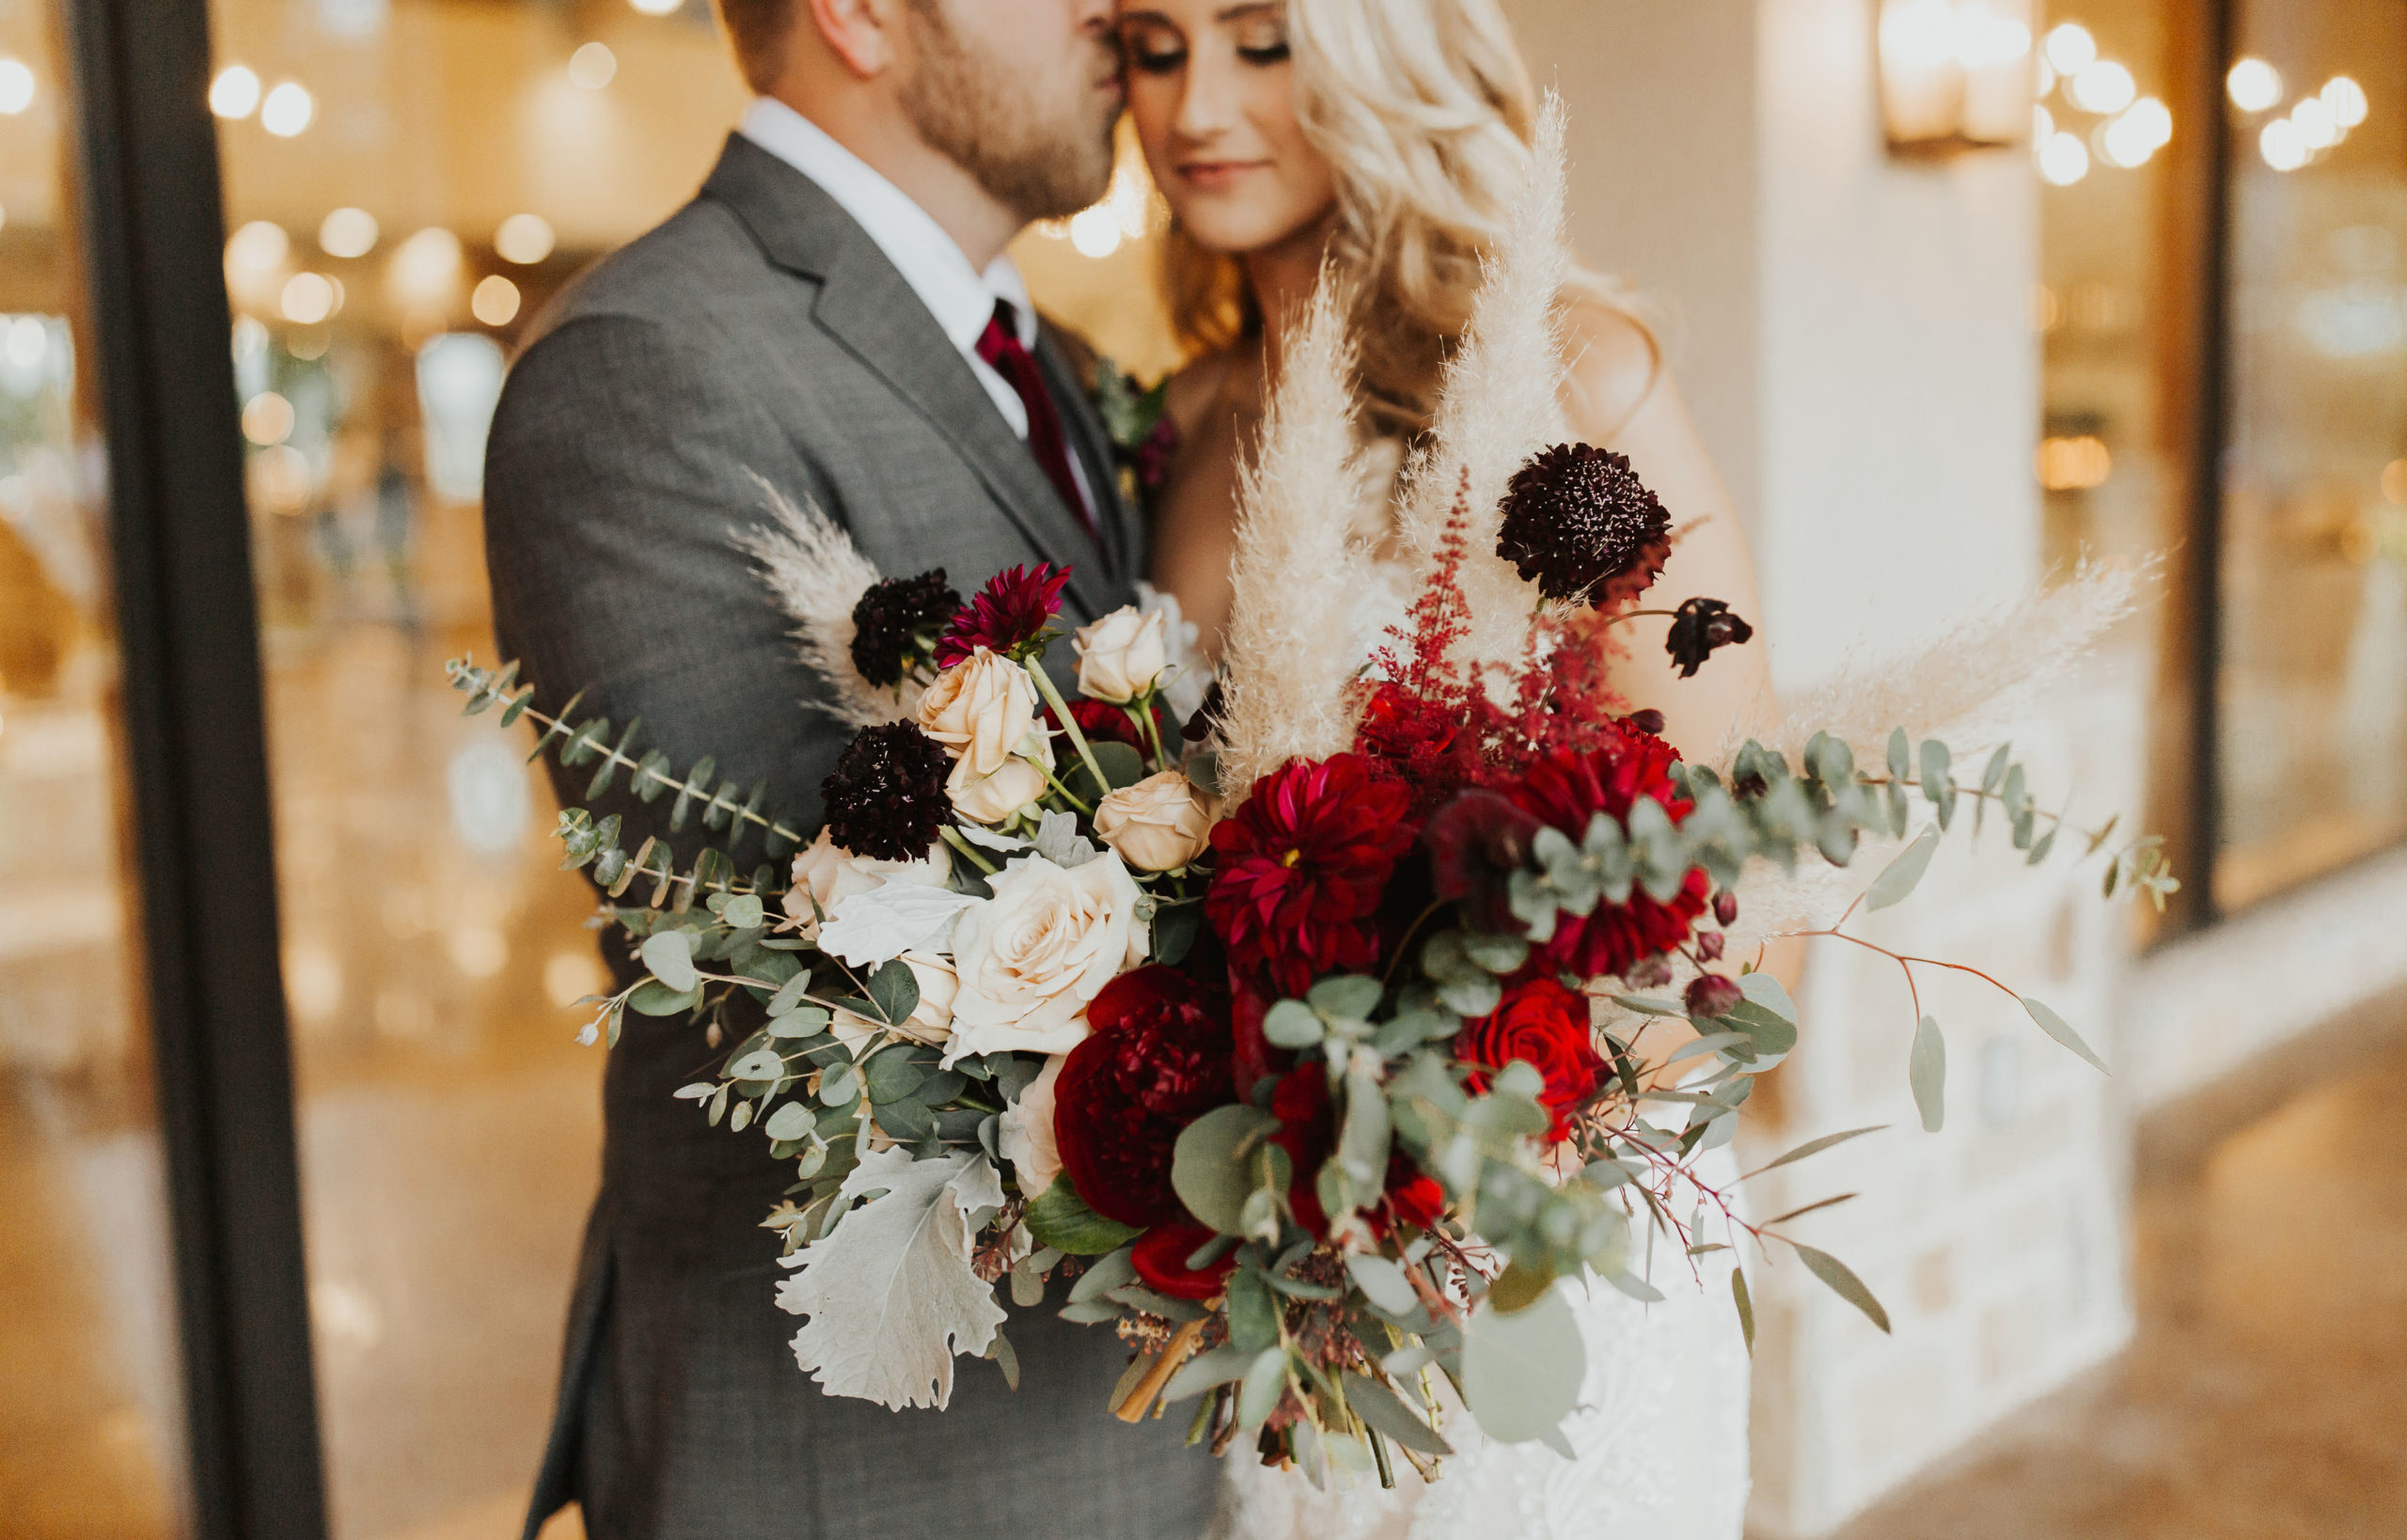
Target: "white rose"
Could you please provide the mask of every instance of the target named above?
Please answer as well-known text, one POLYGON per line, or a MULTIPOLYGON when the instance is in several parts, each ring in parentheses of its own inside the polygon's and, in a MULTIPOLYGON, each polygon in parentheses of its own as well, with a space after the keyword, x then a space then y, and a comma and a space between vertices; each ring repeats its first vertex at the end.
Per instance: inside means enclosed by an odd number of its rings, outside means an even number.
POLYGON ((1045 1192, 1062 1171, 1054 1123, 1055 1087, 1067 1056, 1056 1055, 1048 1059, 1040 1073, 1003 1111, 999 1122, 997 1144, 1000 1155, 1013 1165, 1022 1194, 1031 1200, 1045 1192))
MULTIPOLYGON (((894 1030, 899 1036, 934 1046, 943 1046, 951 1033, 952 1008, 959 986, 954 968, 942 958, 917 951, 905 953, 901 960, 910 968, 920 990, 919 1003, 905 1022, 894 1030)), ((841 1010, 833 1013, 829 1029, 856 1059, 883 1028, 885 1024, 841 1010)))
POLYGON ((990 882, 992 899, 963 915, 955 934, 952 957, 960 979, 947 1063, 968 1055, 1015 1051, 1066 1053, 1088 1034, 1087 1007, 1111 979, 1145 959, 1147 934, 1135 916, 1141 893, 1118 856, 1107 852, 1068 872, 1040 856, 1020 856, 990 882))
POLYGON ((1154 872, 1170 872, 1191 862, 1208 846, 1213 812, 1207 800, 1183 771, 1167 771, 1109 793, 1098 806, 1093 822, 1096 835, 1135 869, 1154 872))
POLYGON ((1038 698, 1034 684, 1024 668, 982 647, 969 658, 944 671, 923 696, 917 712, 918 725, 954 757, 972 778, 994 775, 1012 756, 1029 753, 1030 737, 1041 743, 1045 735, 1037 730, 1038 698))
POLYGON ((1008 759, 990 775, 972 774, 968 757, 956 762, 947 782, 947 795, 957 812, 975 823, 989 825, 1000 824, 1043 794, 1046 789, 1046 771, 1054 763, 1050 746, 1040 735, 1033 746, 1038 752, 1035 758, 1015 756, 1008 759))
POLYGON ((1085 695, 1102 700, 1124 704, 1150 691, 1169 664, 1165 617, 1160 611, 1141 612, 1134 606, 1125 606, 1077 631, 1074 642, 1080 660, 1078 684, 1085 695))
POLYGON ((949 885, 950 854, 941 842, 934 846, 927 857, 915 861, 884 861, 857 856, 834 843, 825 829, 811 844, 793 857, 790 888, 781 902, 786 914, 800 922, 803 939, 816 939, 819 918, 831 916, 840 902, 896 881, 938 888, 949 885))

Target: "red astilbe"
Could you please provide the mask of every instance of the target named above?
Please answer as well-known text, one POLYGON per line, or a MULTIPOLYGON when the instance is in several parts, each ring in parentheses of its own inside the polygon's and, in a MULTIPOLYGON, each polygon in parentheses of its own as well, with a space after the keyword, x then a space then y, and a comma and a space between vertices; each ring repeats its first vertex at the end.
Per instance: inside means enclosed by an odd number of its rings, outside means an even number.
POLYGON ((1211 831, 1219 865, 1205 902, 1206 917, 1225 946, 1235 976, 1271 998, 1302 996, 1316 977, 1332 971, 1368 968, 1379 956, 1376 915, 1393 868, 1414 841, 1410 792, 1369 757, 1343 753, 1325 762, 1295 762, 1259 779, 1238 811, 1211 831))
POLYGON ((1459 492, 1439 542, 1432 569, 1401 625, 1389 631, 1390 643, 1374 651, 1356 748, 1391 768, 1411 788, 1414 815, 1423 816, 1479 774, 1484 744, 1495 715, 1482 688, 1452 654, 1470 630, 1470 607, 1459 578, 1468 553, 1466 493, 1459 492))
MULTIPOLYGON (((1679 794, 1669 774, 1679 758, 1668 743, 1625 719, 1607 721, 1596 746, 1552 750, 1536 761, 1524 773, 1493 787, 1533 818, 1576 841, 1582 839, 1592 818, 1600 811, 1627 825, 1628 812, 1641 796, 1656 800, 1675 823, 1692 811, 1693 802, 1679 794)), ((1588 916, 1561 915, 1554 935, 1534 953, 1550 969, 1586 978, 1622 974, 1641 960, 1664 954, 1687 941, 1710 895, 1711 878, 1700 869, 1691 871, 1670 904, 1658 902, 1641 887, 1634 887, 1624 904, 1599 902, 1588 916)))
POLYGON ((934 659, 940 668, 950 668, 970 657, 979 647, 1017 659, 1042 636, 1061 605, 1061 597, 1072 573, 1070 567, 1043 563, 1032 566, 1015 566, 999 574, 952 617, 936 647, 934 659))

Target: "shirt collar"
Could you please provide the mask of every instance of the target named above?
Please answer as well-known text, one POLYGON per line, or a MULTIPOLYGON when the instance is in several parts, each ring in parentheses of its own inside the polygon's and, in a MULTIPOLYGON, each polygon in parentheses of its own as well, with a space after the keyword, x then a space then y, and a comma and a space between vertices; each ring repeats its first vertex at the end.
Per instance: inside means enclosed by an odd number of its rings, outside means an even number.
POLYGON ((1000 298, 1013 303, 1022 345, 1034 346, 1037 319, 1023 277, 1008 256, 998 256, 983 275, 974 270, 956 242, 912 198, 804 116, 780 101, 762 96, 752 102, 738 126, 742 135, 810 179, 852 216, 891 262, 957 349, 972 354, 1000 298))

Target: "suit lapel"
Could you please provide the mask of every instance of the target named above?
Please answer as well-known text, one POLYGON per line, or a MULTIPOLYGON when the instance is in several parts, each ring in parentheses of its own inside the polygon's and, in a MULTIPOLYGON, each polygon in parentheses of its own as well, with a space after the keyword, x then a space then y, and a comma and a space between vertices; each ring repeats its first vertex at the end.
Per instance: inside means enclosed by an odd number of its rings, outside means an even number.
POLYGON ((1078 459, 1094 499, 1097 527, 1109 569, 1121 588, 1130 588, 1143 574, 1141 529, 1135 521, 1134 512, 1119 496, 1117 467, 1103 427, 1075 373, 1046 336, 1041 335, 1034 354, 1060 411, 1072 455, 1078 459))
POLYGON ((741 135, 732 135, 704 190, 742 218, 774 264, 820 283, 812 315, 823 329, 896 392, 955 447, 1002 511, 1043 556, 1073 566, 1069 591, 1091 619, 1115 606, 1120 589, 1108 548, 1101 553, 1062 501, 1024 443, 1014 433, 975 374, 900 274, 850 215, 810 179, 741 135))

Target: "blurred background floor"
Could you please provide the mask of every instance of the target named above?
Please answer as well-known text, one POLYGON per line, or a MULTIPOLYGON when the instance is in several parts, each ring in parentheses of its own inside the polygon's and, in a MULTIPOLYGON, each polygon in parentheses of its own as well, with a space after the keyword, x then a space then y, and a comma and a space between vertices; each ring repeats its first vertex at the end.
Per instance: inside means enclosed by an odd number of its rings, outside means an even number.
POLYGON ((1843 1540, 2384 1540, 2407 1533, 2407 1140, 2399 1137, 2407 1092, 2407 1051, 2395 1046, 2308 1088, 2259 1120, 2200 1145, 2204 1157, 2144 1176, 2134 1198, 2138 1331, 2132 1350, 2081 1385, 2030 1408, 1947 1469, 1888 1500, 1842 1532, 1843 1540))

